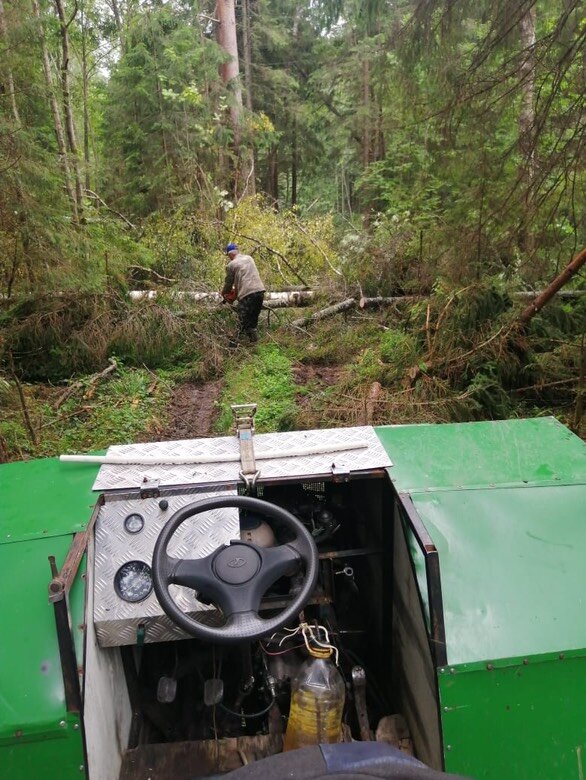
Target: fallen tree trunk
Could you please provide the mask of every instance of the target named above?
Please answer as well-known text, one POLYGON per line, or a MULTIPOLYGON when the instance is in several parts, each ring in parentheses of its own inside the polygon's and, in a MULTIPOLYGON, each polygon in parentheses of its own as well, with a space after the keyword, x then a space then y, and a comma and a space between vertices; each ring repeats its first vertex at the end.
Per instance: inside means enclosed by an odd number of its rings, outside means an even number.
POLYGON ((404 296, 382 297, 383 296, 371 297, 361 297, 358 304, 360 309, 378 308, 384 306, 391 306, 402 302, 420 300, 426 296, 418 295, 406 295, 404 296))
MULTIPOLYGON (((275 292, 265 292, 264 305, 269 308, 290 307, 302 307, 310 304, 314 298, 314 292, 310 290, 301 291, 291 290, 293 291, 275 292)), ((167 295, 171 298, 180 300, 188 299, 194 302, 202 302, 221 303, 223 299, 219 292, 170 291, 167 295)), ((131 300, 156 300, 159 294, 157 290, 133 290, 128 292, 131 300)))
POLYGON ((513 331, 523 330, 528 323, 560 290, 578 271, 586 262, 586 248, 579 252, 568 265, 522 312, 505 330, 504 325, 492 336, 472 349, 462 354, 448 360, 434 360, 430 358, 413 366, 408 370, 406 378, 407 386, 411 388, 422 374, 428 374, 440 367, 444 367, 462 362, 501 336, 505 345, 513 331))
POLYGON ((300 318, 291 322, 291 327, 304 327, 312 323, 334 316, 339 313, 349 310, 357 306, 356 298, 349 298, 339 303, 318 311, 306 317, 300 318))
MULTIPOLYGON (((361 297, 358 304, 360 309, 365 309, 378 308, 386 306, 392 306, 402 302, 422 300, 430 296, 416 295, 386 297, 381 296, 373 297, 361 297)), ((513 298, 526 299, 536 299, 541 297, 549 288, 543 291, 515 291, 511 293, 513 298)), ((586 290, 573 290, 571 291, 558 291, 558 297, 565 299, 575 299, 586 294, 586 290)))
POLYGON ((519 323, 524 325, 530 321, 579 270, 586 262, 586 247, 573 258, 573 259, 566 267, 524 310, 518 319, 519 323))

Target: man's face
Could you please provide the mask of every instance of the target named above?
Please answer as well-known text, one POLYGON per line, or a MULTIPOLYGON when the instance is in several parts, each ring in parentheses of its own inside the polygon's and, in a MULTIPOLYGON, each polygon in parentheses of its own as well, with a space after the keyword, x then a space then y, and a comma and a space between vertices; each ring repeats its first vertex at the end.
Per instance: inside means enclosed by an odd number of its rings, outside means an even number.
POLYGON ((232 260, 233 259, 237 256, 238 252, 238 250, 230 250, 232 251, 228 252, 228 261, 232 260))

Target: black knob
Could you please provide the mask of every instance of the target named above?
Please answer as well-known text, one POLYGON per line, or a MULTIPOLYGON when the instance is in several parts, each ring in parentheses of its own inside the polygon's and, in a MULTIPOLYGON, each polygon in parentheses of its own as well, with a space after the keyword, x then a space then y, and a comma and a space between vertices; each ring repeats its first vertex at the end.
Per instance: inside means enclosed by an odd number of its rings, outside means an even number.
POLYGON ((168 509, 169 503, 166 499, 163 499, 159 501, 159 505, 160 509, 164 511, 168 509))

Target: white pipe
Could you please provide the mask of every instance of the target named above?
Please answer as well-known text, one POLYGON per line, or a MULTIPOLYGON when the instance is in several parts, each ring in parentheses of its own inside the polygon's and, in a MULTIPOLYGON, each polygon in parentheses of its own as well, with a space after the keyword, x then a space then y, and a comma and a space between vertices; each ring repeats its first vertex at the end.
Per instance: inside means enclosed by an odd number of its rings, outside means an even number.
MULTIPOLYGON (((215 456, 191 456, 185 457, 175 456, 159 457, 155 456, 109 455, 102 456, 86 455, 60 455, 59 460, 63 462, 76 462, 93 463, 107 465, 183 465, 216 464, 240 461, 240 453, 235 453, 231 455, 215 456)), ((292 457, 299 457, 349 451, 368 448, 367 444, 356 444, 342 445, 324 445, 317 447, 310 447, 267 453, 255 453, 255 460, 261 460, 282 459, 292 457)))

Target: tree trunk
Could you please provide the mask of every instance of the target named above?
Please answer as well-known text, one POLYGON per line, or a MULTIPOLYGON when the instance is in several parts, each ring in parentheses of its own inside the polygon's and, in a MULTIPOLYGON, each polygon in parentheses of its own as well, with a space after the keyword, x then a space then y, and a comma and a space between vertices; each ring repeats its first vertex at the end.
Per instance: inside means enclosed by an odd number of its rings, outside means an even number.
MULTIPOLYGON (((13 76, 12 69, 7 64, 5 69, 6 75, 6 79, 12 113, 16 125, 21 127, 21 121, 16 100, 13 76)), ((0 38, 8 50, 9 45, 7 29, 4 10, 3 1, 0 0, 0 38)))
POLYGON ((252 70, 252 41, 250 15, 249 0, 242 0, 242 33, 244 61, 245 91, 246 106, 249 111, 253 112, 253 93, 252 70))
POLYGON ((273 202, 274 209, 278 211, 278 199, 279 195, 278 178, 279 174, 278 161, 278 144, 272 144, 269 150, 268 157, 267 186, 267 193, 273 202))
POLYGON ((83 142, 84 164, 84 180, 85 190, 91 190, 90 165, 90 131, 89 108, 88 96, 89 86, 89 80, 87 54, 87 31, 85 11, 85 5, 81 5, 81 24, 82 76, 83 121, 83 142))
POLYGON ((120 51, 123 56, 125 52, 125 39, 121 15, 117 0, 110 0, 109 4, 113 14, 117 31, 118 33, 120 44, 120 51))
POLYGON ((77 145, 76 134, 71 103, 69 80, 69 62, 70 58, 69 47, 69 36, 68 29, 75 15, 67 22, 64 11, 63 0, 53 0, 59 20, 62 49, 61 78, 63 104, 64 110, 67 142, 70 152, 75 181, 75 195, 77 204, 78 216, 81 217, 83 208, 83 193, 82 182, 77 145))
POLYGON ((298 148, 297 125, 296 116, 293 117, 292 136, 291 165, 291 206, 295 206, 297 202, 298 180, 298 148))
POLYGON ((366 168, 371 160, 371 140, 370 117, 370 62, 366 57, 362 64, 362 92, 363 114, 362 149, 362 157, 363 167, 366 168))
POLYGON ((520 235, 520 246, 523 251, 531 256, 535 248, 532 226, 533 212, 533 200, 532 189, 535 173, 535 75, 536 11, 533 4, 523 15, 519 22, 520 41, 522 56, 522 60, 519 73, 521 89, 521 105, 519 117, 519 151, 522 158, 519 178, 524 187, 524 211, 520 235))
POLYGON ((31 0, 33 14, 37 23, 37 29, 41 46, 44 73, 48 96, 52 114, 59 158, 63 173, 65 186, 71 205, 73 219, 76 224, 79 219, 76 195, 71 182, 71 173, 68 156, 63 125, 54 89, 53 80, 43 24, 38 0, 31 0))
POLYGON ((234 194, 236 198, 254 194, 255 190, 254 171, 254 160, 251 150, 241 147, 243 109, 242 91, 239 74, 239 59, 237 42, 234 0, 218 0, 216 10, 219 23, 217 30, 218 42, 228 55, 228 59, 221 67, 221 73, 223 81, 232 94, 232 99, 229 109, 237 161, 234 179, 234 194))

